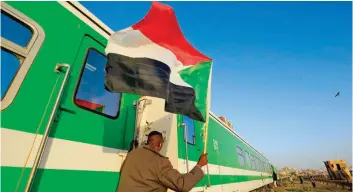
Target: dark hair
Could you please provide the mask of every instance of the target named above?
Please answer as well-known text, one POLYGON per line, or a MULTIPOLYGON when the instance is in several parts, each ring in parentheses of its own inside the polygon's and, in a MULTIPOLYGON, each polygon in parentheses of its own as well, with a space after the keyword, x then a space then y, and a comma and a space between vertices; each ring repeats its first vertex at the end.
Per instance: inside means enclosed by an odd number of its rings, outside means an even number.
POLYGON ((163 134, 157 131, 153 131, 148 134, 147 144, 150 144, 151 140, 151 137, 157 135, 161 137, 164 137, 161 135, 163 134))
POLYGON ((157 135, 162 136, 162 133, 161 133, 157 131, 153 131, 148 134, 148 138, 150 138, 152 136, 157 135))

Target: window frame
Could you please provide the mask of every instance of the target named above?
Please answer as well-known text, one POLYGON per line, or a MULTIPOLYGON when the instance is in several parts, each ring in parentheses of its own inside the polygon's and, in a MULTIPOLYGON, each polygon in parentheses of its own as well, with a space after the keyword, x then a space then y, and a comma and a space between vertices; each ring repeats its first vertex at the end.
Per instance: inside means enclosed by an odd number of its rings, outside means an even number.
POLYGON ((253 167, 252 168, 253 170, 257 170, 256 159, 256 157, 255 156, 251 154, 251 159, 253 167))
POLYGON ((261 166, 262 168, 260 161, 260 160, 257 156, 256 158, 256 162, 257 160, 258 167, 257 171, 261 171, 261 166))
POLYGON ((262 160, 259 158, 260 170, 262 172, 263 172, 263 168, 264 170, 262 160))
POLYGON ((236 146, 236 150, 238 162, 240 166, 240 167, 245 168, 246 168, 246 161, 243 153, 244 153, 242 148, 238 146, 236 146), (242 156, 244 161, 244 165, 243 166, 240 162, 238 150, 237 151, 238 147, 241 151, 241 156, 242 156))
MULTIPOLYGON (((185 124, 185 127, 183 128, 186 128, 186 124, 184 122, 184 117, 191 119, 192 121, 194 133, 194 138, 193 136, 194 140, 194 143, 191 143, 186 140, 185 141, 185 137, 187 140, 187 134, 186 137, 185 135, 183 139, 185 143, 190 144, 188 145, 196 146, 196 131, 195 124, 194 120, 186 116, 182 115, 181 116, 182 124, 185 124)), ((182 133, 185 134, 185 131, 182 133)))
POLYGON ((244 152, 245 156, 244 154, 246 163, 248 169, 251 169, 252 167, 252 165, 250 164, 252 164, 250 159, 250 155, 248 151, 246 150, 244 150, 244 152))
POLYGON ((28 72, 44 41, 45 37, 45 33, 42 27, 33 20, 4 2, 1 2, 0 9, 7 15, 11 18, 28 28, 32 31, 32 36, 26 47, 23 47, 12 42, 8 40, 1 36, 1 47, 16 55, 18 55, 24 59, 17 71, 3 97, 1 101, 1 111, 2 111, 9 107, 13 101, 17 94, 28 72))
POLYGON ((106 55, 99 51, 97 48, 93 47, 88 47, 86 50, 84 60, 80 70, 79 77, 76 84, 74 93, 72 99, 75 106, 84 110, 106 117, 110 119, 118 119, 120 115, 121 109, 121 105, 122 101, 123 93, 120 93, 119 103, 118 110, 116 116, 111 116, 107 114, 96 111, 89 108, 87 108, 76 103, 76 98, 81 81, 85 68, 89 54, 90 50, 94 50, 98 53, 102 55, 106 58, 107 58, 106 55))
POLYGON ((263 172, 264 170, 264 165, 261 159, 259 159, 259 160, 261 167, 260 171, 263 172))

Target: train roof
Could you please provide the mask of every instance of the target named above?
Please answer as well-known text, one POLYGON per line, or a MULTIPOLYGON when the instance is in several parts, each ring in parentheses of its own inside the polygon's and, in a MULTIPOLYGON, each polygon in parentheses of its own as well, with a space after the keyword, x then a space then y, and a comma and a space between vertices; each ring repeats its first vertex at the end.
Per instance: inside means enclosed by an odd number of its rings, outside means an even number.
POLYGON ((112 29, 105 24, 87 9, 82 5, 78 2, 74 1, 58 1, 58 3, 59 3, 75 15, 87 24, 94 29, 103 36, 107 38, 114 32, 112 29))
MULTIPOLYGON (((112 29, 105 24, 92 13, 82 5, 78 2, 74 1, 60 1, 59 3, 79 18, 81 19, 90 26, 98 32, 103 36, 107 38, 114 32, 112 29)), ((218 121, 221 125, 235 136, 237 137, 256 152, 261 156, 268 161, 266 157, 253 147, 244 139, 235 132, 234 129, 230 128, 214 114, 215 113, 210 112, 211 117, 218 121)))

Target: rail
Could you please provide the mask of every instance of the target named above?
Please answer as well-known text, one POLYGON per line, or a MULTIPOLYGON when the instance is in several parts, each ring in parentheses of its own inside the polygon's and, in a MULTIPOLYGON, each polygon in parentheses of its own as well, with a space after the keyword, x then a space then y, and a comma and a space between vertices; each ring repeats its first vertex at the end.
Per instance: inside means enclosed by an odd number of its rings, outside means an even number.
MULTIPOLYGON (((35 157, 31 171, 26 185, 25 192, 26 192, 30 191, 30 189, 34 180, 35 175, 37 170, 38 169, 48 140, 51 127, 52 124, 58 107, 68 78, 70 73, 71 67, 69 64, 57 64, 55 67, 54 72, 58 74, 62 73, 62 72, 61 68, 66 67, 67 69, 68 70, 64 71, 65 74, 56 99, 52 110, 47 124, 41 141, 39 147, 39 148, 35 157)), ((54 88, 56 88, 55 85, 54 88)))

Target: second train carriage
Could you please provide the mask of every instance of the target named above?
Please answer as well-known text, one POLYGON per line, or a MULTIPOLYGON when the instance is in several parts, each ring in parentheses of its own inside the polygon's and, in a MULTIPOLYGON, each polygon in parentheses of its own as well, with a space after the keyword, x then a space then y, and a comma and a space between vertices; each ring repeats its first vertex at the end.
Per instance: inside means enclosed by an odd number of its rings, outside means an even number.
MULTIPOLYGON (((1 2, 1 118, 1 184, 1 190, 5 192, 26 191, 52 192, 59 191, 100 191, 104 192, 115 191, 118 184, 120 167, 130 147, 130 144, 137 134, 140 145, 144 143, 146 134, 153 129, 163 132, 166 142, 161 153, 169 157, 174 167, 184 173, 193 167, 203 149, 202 124, 186 117, 164 112, 164 100, 127 94, 115 94, 105 91, 103 86, 105 58, 104 49, 108 38, 112 31, 79 3, 75 2, 1 2)), ((249 191, 260 188, 272 182, 272 169, 268 160, 217 117, 210 113, 207 151, 209 155, 209 168, 203 180, 199 182, 193 191, 249 191)))

